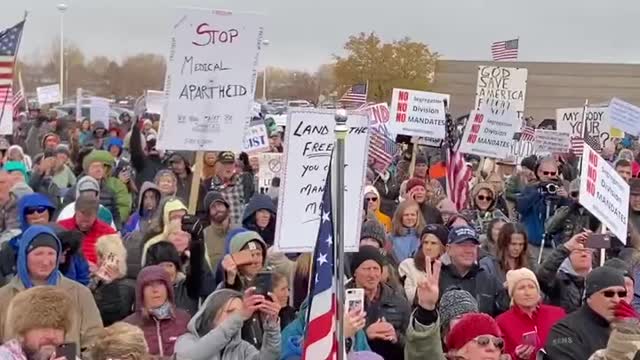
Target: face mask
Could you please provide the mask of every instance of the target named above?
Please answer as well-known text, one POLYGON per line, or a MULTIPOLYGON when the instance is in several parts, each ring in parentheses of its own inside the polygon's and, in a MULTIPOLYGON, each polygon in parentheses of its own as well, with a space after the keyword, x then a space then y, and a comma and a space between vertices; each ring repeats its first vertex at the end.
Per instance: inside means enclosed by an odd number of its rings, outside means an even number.
POLYGON ((167 301, 162 305, 160 307, 153 309, 150 310, 151 315, 155 317, 157 320, 161 320, 170 319, 172 315, 172 311, 171 313, 172 308, 171 304, 167 301))

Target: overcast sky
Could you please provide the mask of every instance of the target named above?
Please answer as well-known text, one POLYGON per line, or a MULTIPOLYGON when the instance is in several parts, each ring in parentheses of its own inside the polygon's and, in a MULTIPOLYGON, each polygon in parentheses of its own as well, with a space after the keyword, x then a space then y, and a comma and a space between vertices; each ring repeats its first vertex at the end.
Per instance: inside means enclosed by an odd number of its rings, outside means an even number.
MULTIPOLYGON (((408 36, 427 43, 446 59, 467 60, 486 60, 490 58, 490 42, 520 37, 520 61, 562 61, 640 63, 637 24, 640 14, 640 2, 625 0, 548 0, 526 1, 500 0, 314 0, 65 0, 69 7, 65 15, 65 37, 75 43, 88 55, 107 55, 119 58, 140 52, 166 53, 173 9, 178 5, 265 13, 265 38, 271 42, 263 56, 264 62, 271 66, 283 66, 303 70, 313 70, 320 64, 330 61, 332 53, 340 53, 342 45, 351 33, 375 31, 386 41, 408 36)), ((21 19, 25 9, 30 11, 19 57, 30 60, 35 56, 47 54, 59 32, 59 13, 56 7, 59 0, 0 0, 0 28, 6 28, 21 19)))

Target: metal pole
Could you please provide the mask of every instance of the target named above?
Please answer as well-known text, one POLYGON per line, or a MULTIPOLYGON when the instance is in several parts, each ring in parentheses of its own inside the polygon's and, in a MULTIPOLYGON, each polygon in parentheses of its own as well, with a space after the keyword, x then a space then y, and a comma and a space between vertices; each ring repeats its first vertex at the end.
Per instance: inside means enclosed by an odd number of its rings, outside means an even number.
POLYGON ((337 226, 335 239, 336 269, 335 273, 337 277, 336 285, 337 311, 336 319, 337 323, 338 354, 337 359, 344 360, 344 323, 343 325, 345 296, 344 285, 344 248, 345 232, 344 205, 345 177, 345 142, 348 131, 347 120, 347 112, 343 109, 338 109, 335 116, 336 126, 334 131, 336 138, 336 188, 336 202, 335 206, 336 212, 337 226))
POLYGON ((265 66, 263 73, 263 80, 262 87, 263 101, 265 101, 265 103, 267 99, 266 92, 267 74, 267 67, 265 66))
POLYGON ((60 12, 60 60, 59 58, 60 64, 60 80, 59 78, 60 86, 60 104, 64 104, 64 13, 67 8, 67 4, 61 3, 56 6, 60 12))

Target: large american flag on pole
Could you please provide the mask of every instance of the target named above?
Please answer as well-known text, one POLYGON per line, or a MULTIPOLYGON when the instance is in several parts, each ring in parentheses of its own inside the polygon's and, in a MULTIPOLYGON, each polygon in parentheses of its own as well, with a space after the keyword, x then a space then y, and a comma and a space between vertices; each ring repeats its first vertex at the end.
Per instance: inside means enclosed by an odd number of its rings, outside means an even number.
POLYGON ((3 119, 7 111, 13 116, 13 107, 14 99, 12 91, 14 72, 15 62, 24 24, 24 20, 19 23, 1 32, 0 33, 0 119, 3 119))
POLYGON ((503 41, 499 41, 492 43, 491 50, 493 61, 514 61, 518 59, 519 39, 513 39, 511 40, 503 41))
POLYGON ((329 172, 326 180, 321 207, 321 217, 318 235, 314 250, 308 311, 303 350, 303 360, 334 360, 337 356, 336 321, 337 306, 336 301, 336 286, 334 274, 334 257, 333 224, 331 188, 331 172, 329 172))
POLYGON ((365 84, 355 84, 351 86, 339 100, 340 103, 347 103, 353 107, 358 107, 363 105, 367 103, 368 84, 364 83, 365 84))
POLYGON ((379 163, 380 165, 375 167, 381 170, 385 170, 390 166, 397 151, 397 145, 393 140, 389 138, 381 131, 371 127, 371 134, 368 157, 370 162, 379 163))
POLYGON ((447 115, 447 146, 446 169, 446 181, 448 198, 453 202, 457 210, 463 209, 467 202, 467 196, 469 189, 469 182, 472 176, 472 169, 467 165, 463 155, 458 149, 458 143, 457 130, 452 118, 447 115))

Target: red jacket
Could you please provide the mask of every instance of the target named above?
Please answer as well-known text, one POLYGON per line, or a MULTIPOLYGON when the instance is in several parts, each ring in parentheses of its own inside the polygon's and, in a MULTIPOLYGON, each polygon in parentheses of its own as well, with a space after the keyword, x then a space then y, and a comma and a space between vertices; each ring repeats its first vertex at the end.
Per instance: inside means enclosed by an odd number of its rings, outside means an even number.
POLYGON ((505 343, 505 353, 508 353, 514 360, 518 359, 515 354, 515 348, 523 343, 523 334, 533 331, 537 331, 537 343, 535 351, 529 359, 536 359, 535 353, 543 347, 550 332, 553 325, 566 316, 566 312, 562 308, 550 305, 540 304, 532 317, 522 311, 518 306, 514 305, 506 312, 497 317, 496 321, 502 332, 505 343))
MULTIPOLYGON (((97 262, 97 256, 95 247, 98 238, 104 235, 116 234, 116 232, 110 225, 98 219, 96 219, 90 231, 86 233, 81 246, 82 251, 86 259, 91 263, 96 264, 97 262)), ((78 230, 74 216, 68 219, 60 221, 58 224, 66 230, 78 230)))

